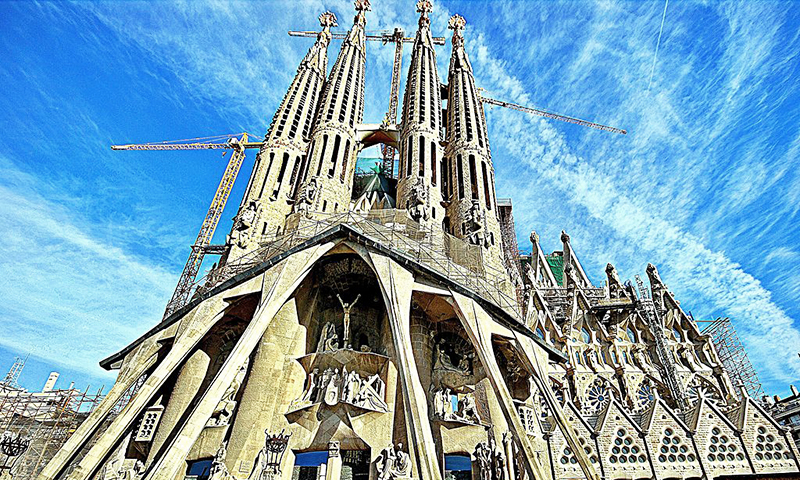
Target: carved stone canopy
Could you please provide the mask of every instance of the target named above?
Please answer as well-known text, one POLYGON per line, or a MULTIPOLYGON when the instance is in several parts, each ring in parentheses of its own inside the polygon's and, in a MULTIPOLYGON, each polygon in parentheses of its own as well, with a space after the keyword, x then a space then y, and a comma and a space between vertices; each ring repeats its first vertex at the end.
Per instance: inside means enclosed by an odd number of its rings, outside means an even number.
POLYGON ((466 24, 466 20, 461 15, 455 14, 449 19, 448 26, 449 29, 454 30, 454 35, 460 36, 460 33, 464 28, 466 24))
POLYGON ((370 0, 355 0, 354 5, 355 5, 355 9, 360 12, 363 11, 371 11, 371 7, 370 0))
POLYGON ((429 14, 432 10, 432 2, 429 0, 418 0, 416 4, 416 11, 424 15, 429 14))

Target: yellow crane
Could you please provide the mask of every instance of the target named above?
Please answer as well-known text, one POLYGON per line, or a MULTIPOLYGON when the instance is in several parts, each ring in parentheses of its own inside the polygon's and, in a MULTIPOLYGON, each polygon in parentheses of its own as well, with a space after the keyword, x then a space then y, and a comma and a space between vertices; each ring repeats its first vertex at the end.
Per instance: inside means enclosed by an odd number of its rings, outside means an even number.
POLYGON ((232 153, 200 229, 173 295, 167 305, 164 316, 167 317, 188 303, 203 259, 206 254, 224 254, 224 246, 211 246, 211 241, 245 157, 245 149, 260 148, 264 142, 250 142, 248 133, 237 134, 209 137, 204 137, 174 141, 140 144, 113 145, 111 150, 136 150, 140 151, 159 150, 174 150, 231 149, 232 153))

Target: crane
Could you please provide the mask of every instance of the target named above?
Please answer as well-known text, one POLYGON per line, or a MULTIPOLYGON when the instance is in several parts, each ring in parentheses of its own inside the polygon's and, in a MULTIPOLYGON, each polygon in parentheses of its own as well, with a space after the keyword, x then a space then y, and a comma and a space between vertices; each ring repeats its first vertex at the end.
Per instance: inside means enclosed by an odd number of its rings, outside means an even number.
POLYGON ((528 107, 482 96, 478 96, 482 102, 490 105, 503 107, 551 119, 575 124, 613 133, 625 135, 628 131, 613 127, 559 114, 536 108, 528 107))
MULTIPOLYGON (((395 43, 395 50, 391 81, 389 110, 386 115, 385 122, 392 125, 397 124, 397 110, 399 102, 399 89, 403 48, 404 43, 413 43, 414 38, 404 36, 403 29, 396 28, 392 31, 386 30, 373 34, 365 34, 366 39, 372 41, 379 41, 384 45, 391 43, 395 43)), ((382 150, 382 168, 386 175, 392 177, 394 166, 395 147, 383 143, 382 150)), ((311 31, 288 31, 289 36, 312 37, 316 38, 319 32, 311 31)), ((437 45, 445 45, 445 37, 432 37, 433 43, 437 45)), ((345 33, 331 33, 332 38, 339 39, 347 38, 345 33)))
POLYGON ((233 150, 209 208, 196 239, 192 246, 190 255, 185 265, 175 290, 165 310, 164 319, 188 303, 202 262, 206 254, 224 254, 224 246, 215 246, 210 243, 244 159, 246 149, 255 148, 261 148, 264 142, 249 142, 249 135, 245 132, 239 134, 142 144, 113 145, 111 150, 136 150, 140 151, 161 150, 229 149, 233 150))

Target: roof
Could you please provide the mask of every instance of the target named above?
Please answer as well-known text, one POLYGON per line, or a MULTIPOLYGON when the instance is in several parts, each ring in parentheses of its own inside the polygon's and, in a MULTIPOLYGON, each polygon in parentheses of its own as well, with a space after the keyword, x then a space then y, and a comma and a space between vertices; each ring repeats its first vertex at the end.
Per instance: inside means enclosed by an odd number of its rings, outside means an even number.
POLYGON ((423 274, 456 292, 475 300, 499 323, 530 338, 547 352, 550 359, 559 362, 566 362, 567 358, 553 346, 548 344, 513 316, 478 293, 452 280, 443 274, 400 251, 386 246, 362 233, 345 223, 336 225, 298 245, 230 278, 216 287, 198 296, 192 301, 163 320, 120 351, 100 361, 100 366, 108 370, 149 337, 175 323, 202 302, 252 278, 263 273, 290 256, 317 244, 343 238, 384 254, 405 267, 417 273, 423 274))
POLYGON ((564 266, 564 260, 562 252, 553 252, 552 254, 544 256, 556 280, 557 284, 561 285, 563 284, 564 266))

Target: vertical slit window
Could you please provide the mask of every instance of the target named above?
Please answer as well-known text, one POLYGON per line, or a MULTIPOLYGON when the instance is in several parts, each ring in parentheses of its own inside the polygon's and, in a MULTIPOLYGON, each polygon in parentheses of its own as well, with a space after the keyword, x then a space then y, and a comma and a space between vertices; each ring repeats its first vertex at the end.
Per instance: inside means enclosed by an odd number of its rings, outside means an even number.
POLYGON ((295 198, 297 190, 299 186, 303 180, 305 176, 308 165, 307 162, 307 157, 308 156, 304 155, 300 157, 300 164, 301 166, 298 177, 292 187, 290 198, 295 198))
POLYGON ((337 162, 340 145, 341 141, 341 137, 338 135, 336 135, 335 138, 332 156, 332 161, 331 166, 328 172, 328 176, 332 178, 334 175, 337 162))
POLYGON ((352 107, 350 112, 349 123, 351 126, 355 126, 355 114, 357 110, 360 110, 361 96, 361 89, 362 78, 363 72, 358 64, 356 67, 356 81, 353 88, 359 88, 356 92, 360 94, 360 95, 354 93, 352 104, 352 107))
POLYGON ((420 68, 419 93, 419 97, 418 99, 420 108, 419 108, 418 122, 423 124, 425 115, 425 87, 426 81, 425 76, 426 70, 425 59, 423 55, 420 59, 420 68))
POLYGON ((266 172, 265 173, 264 178, 261 189, 260 190, 259 197, 260 199, 263 195, 264 191, 269 175, 274 158, 275 154, 274 152, 270 152, 269 156, 269 160, 266 172))
POLYGON ((478 185, 477 180, 475 159, 474 155, 469 155, 469 168, 471 189, 472 199, 479 199, 478 192, 478 185))
POLYGON ((346 141, 344 150, 342 168, 340 176, 340 182, 344 183, 344 181, 347 169, 350 152, 350 140, 349 137, 346 141))
POLYGON ((490 197, 490 191, 488 185, 488 177, 487 173, 486 162, 482 160, 481 164, 482 168, 482 173, 484 196, 487 209, 491 210, 492 204, 490 197))
POLYGON ((420 134, 418 148, 419 146, 419 161, 418 163, 419 167, 418 176, 423 178, 424 174, 425 154, 425 141, 424 137, 420 134))
POLYGON ((413 141, 410 137, 406 141, 406 176, 409 177, 411 176, 412 167, 411 162, 412 159, 413 141))
POLYGON ((440 164, 440 168, 442 180, 441 179, 440 189, 442 196, 446 201, 449 196, 448 192, 449 178, 449 172, 447 168, 447 159, 446 157, 441 160, 440 164))
POLYGON ((436 149, 436 145, 433 141, 430 143, 431 149, 431 172, 432 170, 431 177, 431 182, 433 186, 436 186, 437 180, 437 172, 436 149))
POLYGON ((289 159, 289 153, 284 153, 283 158, 279 172, 278 177, 276 181, 275 188, 272 195, 273 200, 277 198, 281 185, 286 169, 289 159))
POLYGON ((309 134, 310 130, 311 122, 314 115, 315 106, 316 106, 318 92, 317 91, 318 78, 316 76, 314 79, 314 90, 312 93, 312 99, 309 100, 309 108, 307 109, 303 131, 303 138, 307 138, 309 134))
POLYGON ((318 166, 316 174, 318 177, 321 173, 322 165, 323 165, 325 158, 326 151, 328 139, 328 135, 326 134, 324 135, 323 136, 323 143, 322 147, 321 152, 318 158, 318 166))
POLYGON ((458 191, 459 199, 464 199, 464 182, 463 173, 462 156, 459 154, 456 159, 458 191))
POLYGON ((353 63, 356 55, 351 55, 348 62, 347 71, 347 77, 345 85, 345 89, 343 93, 343 98, 340 107, 339 115, 338 119, 340 123, 344 123, 347 108, 349 105, 349 101, 352 81, 353 73, 353 63))
POLYGON ((301 164, 301 157, 297 156, 295 159, 289 183, 290 187, 290 193, 289 191, 290 197, 293 190, 293 186, 295 185, 301 164))

